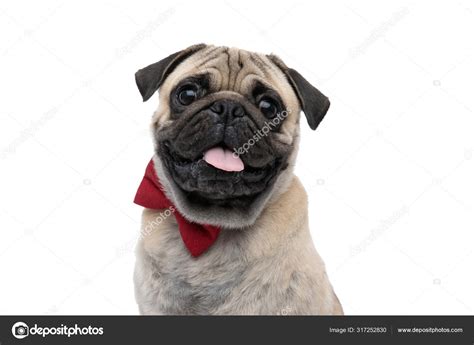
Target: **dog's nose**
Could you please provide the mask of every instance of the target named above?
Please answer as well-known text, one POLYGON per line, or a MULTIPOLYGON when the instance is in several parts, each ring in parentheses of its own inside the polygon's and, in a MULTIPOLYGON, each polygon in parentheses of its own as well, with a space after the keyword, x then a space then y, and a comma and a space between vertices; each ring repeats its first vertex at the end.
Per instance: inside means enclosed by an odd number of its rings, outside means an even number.
POLYGON ((225 100, 219 100, 213 103, 210 108, 213 112, 219 115, 228 117, 230 114, 230 117, 241 117, 245 115, 245 111, 242 105, 239 103, 235 101, 231 100, 227 100, 223 99, 225 100))

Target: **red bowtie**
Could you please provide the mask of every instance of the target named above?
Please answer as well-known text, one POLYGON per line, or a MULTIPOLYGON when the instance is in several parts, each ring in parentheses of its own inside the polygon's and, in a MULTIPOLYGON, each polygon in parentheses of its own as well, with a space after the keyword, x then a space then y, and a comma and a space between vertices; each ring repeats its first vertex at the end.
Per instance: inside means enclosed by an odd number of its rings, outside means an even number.
POLYGON ((193 257, 197 257, 207 250, 217 239, 220 231, 220 227, 204 224, 198 224, 187 220, 183 216, 166 196, 155 171, 153 160, 151 160, 146 169, 145 175, 137 191, 134 202, 139 205, 151 209, 168 209, 172 210, 177 221, 179 230, 183 241, 185 245, 193 257))

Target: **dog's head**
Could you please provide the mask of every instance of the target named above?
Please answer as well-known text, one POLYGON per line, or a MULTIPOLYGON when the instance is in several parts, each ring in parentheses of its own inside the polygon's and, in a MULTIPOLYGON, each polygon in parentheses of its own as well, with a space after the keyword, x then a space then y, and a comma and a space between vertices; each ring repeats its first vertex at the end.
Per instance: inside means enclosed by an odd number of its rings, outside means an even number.
POLYGON ((159 106, 153 117, 152 126, 156 152, 155 168, 168 196, 185 216, 192 221, 230 228, 240 228, 253 224, 271 197, 285 190, 292 177, 292 170, 299 142, 299 114, 302 109, 309 125, 314 130, 318 126, 329 108, 329 100, 296 71, 287 67, 279 58, 273 55, 264 55, 234 48, 218 47, 201 44, 189 47, 136 72, 136 83, 145 102, 159 89, 159 106))

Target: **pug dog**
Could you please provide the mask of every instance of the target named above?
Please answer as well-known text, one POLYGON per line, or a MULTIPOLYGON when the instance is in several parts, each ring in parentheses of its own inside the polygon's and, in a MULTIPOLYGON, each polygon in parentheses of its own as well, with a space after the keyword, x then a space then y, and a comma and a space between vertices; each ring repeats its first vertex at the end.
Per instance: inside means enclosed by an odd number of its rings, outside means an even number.
POLYGON ((309 232, 307 195, 300 181, 293 173, 300 137, 299 118, 302 110, 311 129, 316 129, 328 110, 330 104, 328 99, 295 70, 289 68, 276 55, 265 55, 235 48, 199 44, 180 51, 138 71, 134 77, 144 102, 159 90, 159 105, 152 118, 151 129, 154 145, 154 155, 148 166, 135 198, 136 203, 145 207, 142 217, 142 231, 137 245, 134 278, 136 300, 141 314, 176 315, 277 315, 342 314, 343 310, 329 280, 322 260, 315 249, 309 232))

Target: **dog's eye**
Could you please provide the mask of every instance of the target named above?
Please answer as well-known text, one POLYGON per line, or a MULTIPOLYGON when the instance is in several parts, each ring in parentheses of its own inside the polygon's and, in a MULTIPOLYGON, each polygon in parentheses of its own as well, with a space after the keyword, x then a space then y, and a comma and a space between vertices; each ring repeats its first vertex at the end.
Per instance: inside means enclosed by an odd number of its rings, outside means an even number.
POLYGON ((181 104, 186 106, 190 104, 196 100, 198 95, 196 87, 192 86, 186 86, 182 88, 181 88, 178 94, 178 99, 181 104))
POLYGON ((278 106, 275 102, 274 100, 264 97, 266 98, 262 98, 259 102, 259 108, 260 110, 266 118, 270 119, 276 116, 278 112, 278 106))

